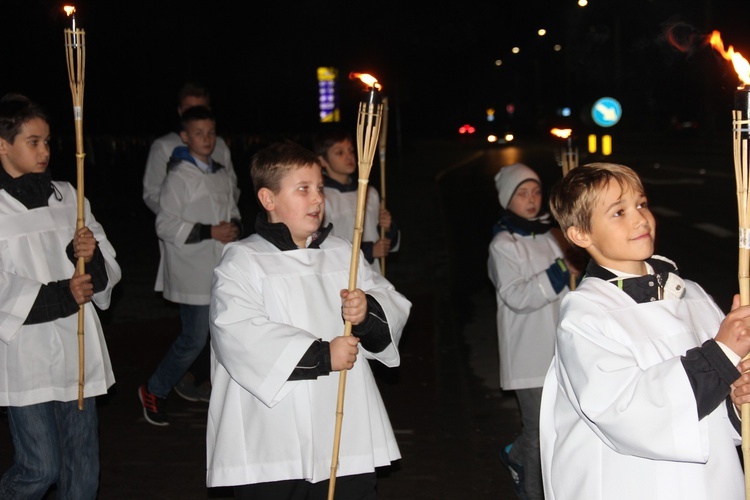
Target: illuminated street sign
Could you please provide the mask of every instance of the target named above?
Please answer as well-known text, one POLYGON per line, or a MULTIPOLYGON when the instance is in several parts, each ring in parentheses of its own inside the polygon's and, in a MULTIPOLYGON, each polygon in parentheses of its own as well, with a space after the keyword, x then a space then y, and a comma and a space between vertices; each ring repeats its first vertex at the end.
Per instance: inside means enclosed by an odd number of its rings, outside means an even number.
POLYGON ((616 99, 609 97, 602 97, 596 101, 592 107, 591 116, 596 124, 602 127, 611 127, 618 123, 622 115, 622 108, 620 104, 616 99))

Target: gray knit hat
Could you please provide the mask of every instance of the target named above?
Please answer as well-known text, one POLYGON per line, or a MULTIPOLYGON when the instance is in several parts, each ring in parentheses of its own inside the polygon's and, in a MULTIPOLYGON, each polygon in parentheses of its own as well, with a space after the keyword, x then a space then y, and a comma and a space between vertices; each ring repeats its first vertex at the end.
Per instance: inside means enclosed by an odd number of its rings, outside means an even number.
POLYGON ((501 168, 494 178, 498 194, 499 203, 503 209, 507 209, 507 206, 519 185, 528 180, 533 180, 541 185, 540 177, 529 167, 521 163, 518 163, 501 168))

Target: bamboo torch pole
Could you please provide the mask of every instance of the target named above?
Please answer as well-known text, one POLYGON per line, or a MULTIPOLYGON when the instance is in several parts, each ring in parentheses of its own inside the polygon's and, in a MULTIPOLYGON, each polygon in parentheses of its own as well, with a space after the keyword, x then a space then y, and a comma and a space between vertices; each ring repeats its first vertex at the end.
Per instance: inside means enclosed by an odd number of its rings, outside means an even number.
MULTIPOLYGON (((84 224, 84 160, 85 156, 83 144, 83 106, 85 63, 85 31, 76 27, 75 7, 65 5, 64 9, 71 21, 71 29, 64 29, 67 65, 73 104, 76 142, 77 186, 77 216, 76 229, 80 229, 84 224)), ((83 410, 85 375, 84 330, 84 307, 82 303, 79 307, 78 320, 78 342, 79 362, 78 405, 79 410, 83 410)), ((77 261, 77 270, 79 274, 85 274, 85 263, 82 257, 77 261)))
MULTIPOLYGON (((733 147, 737 192, 739 227, 739 252, 738 275, 741 305, 750 305, 750 206, 749 199, 750 179, 748 167, 748 139, 750 135, 750 96, 744 87, 740 87, 735 94, 735 108, 733 112, 733 147)), ((741 424, 742 442, 741 447, 743 456, 745 476, 745 498, 750 500, 750 403, 746 403, 741 406, 741 424)))
MULTIPOLYGON (((553 135, 566 139, 566 146, 562 148, 561 155, 561 161, 563 174, 563 178, 574 168, 578 167, 579 160, 578 149, 572 147, 572 129, 552 129, 553 135)), ((571 272, 569 282, 569 288, 571 291, 576 289, 576 283, 577 275, 571 272)))
MULTIPOLYGON (((356 288, 359 257, 363 228, 368 183, 381 124, 383 105, 380 101, 379 90, 380 86, 374 78, 369 75, 359 75, 360 79, 371 86, 366 95, 366 99, 360 103, 357 124, 358 178, 358 186, 357 205, 352 243, 352 249, 348 287, 350 291, 356 288)), ((347 370, 341 370, 340 374, 336 412, 336 418, 331 469, 328 494, 328 500, 333 500, 338 463, 347 370)), ((351 335, 352 326, 351 322, 345 321, 344 336, 351 335)))
MULTIPOLYGON (((725 49, 719 31, 713 31, 708 40, 709 44, 720 53, 723 58, 732 62, 735 70, 741 82, 734 95, 734 107, 732 113, 733 149, 738 208, 739 236, 739 250, 738 277, 741 305, 750 305, 750 205, 749 201, 750 177, 748 168, 750 151, 748 144, 750 137, 750 63, 731 46, 725 49)), ((750 402, 741 405, 741 429, 742 441, 741 445, 745 477, 745 499, 750 500, 750 402)), ((749 355, 743 359, 749 359, 749 355)))
MULTIPOLYGON (((381 209, 386 209, 386 154, 387 128, 388 120, 388 98, 383 96, 382 103, 382 117, 381 121, 382 125, 382 129, 379 136, 379 149, 380 171, 380 205, 381 209)), ((380 259, 381 271, 382 275, 385 276, 385 269, 386 257, 385 255, 380 259)), ((385 229, 381 226, 380 233, 380 238, 384 239, 386 235, 385 229)))

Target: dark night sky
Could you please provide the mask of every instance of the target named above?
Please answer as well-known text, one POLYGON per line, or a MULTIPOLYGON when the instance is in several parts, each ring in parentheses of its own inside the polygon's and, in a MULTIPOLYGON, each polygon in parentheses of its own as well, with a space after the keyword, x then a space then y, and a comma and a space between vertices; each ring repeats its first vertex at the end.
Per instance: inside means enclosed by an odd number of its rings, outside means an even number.
MULTIPOLYGON (((709 116, 723 105, 721 94, 731 95, 732 71, 707 48, 686 56, 667 46, 662 37, 665 24, 683 21, 699 36, 718 28, 727 43, 750 55, 750 3, 746 0, 592 0, 584 10, 577 7, 574 0, 527 0, 523 2, 464 0, 441 9, 434 3, 393 0, 354 3, 350 1, 284 2, 192 1, 143 1, 79 0, 76 4, 87 42, 84 126, 87 132, 145 135, 159 134, 173 123, 176 89, 186 78, 197 78, 210 86, 221 132, 277 132, 303 130, 315 126, 317 119, 317 86, 314 69, 324 64, 340 69, 341 107, 345 119, 352 119, 360 87, 345 78, 350 71, 370 72, 380 78, 385 92, 398 107, 404 127, 445 132, 492 106, 501 107, 511 101, 533 121, 565 102, 585 107, 592 96, 604 93, 621 96, 626 110, 643 105, 643 114, 660 119, 678 111, 709 116), (513 42, 521 45, 524 57, 512 63, 508 51, 513 42), (540 25, 551 33, 542 42, 534 34, 540 25), (553 54, 548 46, 559 41, 565 50, 553 54), (492 64, 497 57, 510 62, 499 69, 492 64)), ((45 0, 0 0, 0 93, 19 91, 44 104, 63 127, 72 127, 72 108, 64 56, 62 3, 45 0)))

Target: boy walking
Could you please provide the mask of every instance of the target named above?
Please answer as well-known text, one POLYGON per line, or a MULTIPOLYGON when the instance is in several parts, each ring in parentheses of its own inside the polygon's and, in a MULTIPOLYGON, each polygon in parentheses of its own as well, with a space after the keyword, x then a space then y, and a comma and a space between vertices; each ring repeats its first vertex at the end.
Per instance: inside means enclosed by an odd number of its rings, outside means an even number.
POLYGON ((164 400, 180 380, 206 344, 209 332, 208 313, 212 271, 219 260, 225 244, 238 238, 241 233, 240 215, 236 197, 236 182, 222 165, 213 161, 212 156, 216 141, 214 116, 208 108, 196 106, 185 111, 182 116, 182 139, 186 146, 175 148, 161 192, 156 227, 157 234, 164 243, 164 271, 163 294, 166 299, 179 304, 182 329, 180 334, 147 382, 138 389, 146 422, 159 426, 170 425, 163 407, 164 400))
POLYGON ((550 207, 567 238, 592 256, 581 285, 562 300, 554 359, 544 384, 540 424, 544 485, 547 500, 562 499, 744 499, 744 480, 736 447, 740 444, 738 417, 729 397, 733 387, 748 389, 736 366, 750 350, 750 307, 740 307, 738 295, 726 317, 708 294, 696 283, 680 277, 674 262, 654 254, 655 222, 638 175, 626 166, 598 162, 574 169, 552 190, 550 207))
POLYGON ((517 496, 524 500, 543 500, 543 491, 539 450, 539 410, 544 379, 554 352, 554 338, 561 299, 568 290, 572 265, 566 257, 553 233, 550 215, 542 209, 542 183, 535 171, 522 163, 503 167, 496 175, 495 180, 499 202, 504 212, 493 230, 495 234, 489 246, 488 273, 496 291, 497 314, 496 320, 500 361, 500 384, 503 390, 515 390, 522 419, 522 432, 514 442, 503 447, 500 454, 503 463, 510 471, 517 496))
MULTIPOLYGON (((324 179, 325 189, 325 223, 332 223, 332 234, 352 241, 357 204, 358 190, 355 173, 357 166, 353 143, 350 135, 340 130, 330 130, 316 135, 314 148, 319 160, 325 171, 324 179)), ((380 258, 386 257, 389 253, 398 251, 400 244, 400 233, 389 211, 380 205, 380 196, 374 187, 368 186, 361 248, 365 258, 377 273, 381 273, 380 258), (384 229, 385 237, 380 237, 380 228, 384 229)))
POLYGON ((102 309, 109 308, 112 289, 121 277, 114 250, 86 201, 84 209, 84 227, 77 229, 77 192, 70 183, 53 181, 47 169, 50 157, 48 121, 43 109, 22 95, 8 94, 0 101, 0 280, 0 406, 5 406, 14 449, 14 463, 0 478, 0 499, 42 498, 52 485, 57 485, 57 499, 96 499, 99 481, 99 455, 98 422, 95 397, 105 393, 115 382, 101 325, 93 305, 84 306, 85 378, 83 411, 78 409, 78 314, 80 305, 92 303, 102 309), (79 258, 84 259, 86 274, 79 275, 76 266, 79 258))
POLYGON ((399 365, 398 342, 412 305, 385 279, 360 259, 357 289, 347 291, 352 247, 349 241, 330 235, 330 226, 320 227, 324 217, 323 176, 315 154, 295 144, 282 142, 260 151, 253 157, 251 175, 258 199, 265 212, 258 215, 255 233, 241 242, 228 244, 214 274, 211 299, 212 396, 209 408, 207 439, 208 487, 235 486, 235 499, 326 499, 330 475, 339 377, 329 374, 348 369, 344 420, 336 485, 337 498, 375 499, 376 469, 400 458, 400 452, 368 361, 356 359, 358 354, 391 367, 399 365), (343 336, 344 320, 352 323, 352 336, 343 336))
MULTIPOLYGON (((180 133, 181 127, 178 119, 175 130, 157 138, 150 147, 143 178, 143 199, 148 208, 156 215, 159 211, 159 201, 162 185, 167 175, 168 163, 175 148, 184 146, 180 133)), ((180 382, 175 387, 175 393, 190 401, 207 401, 210 396, 210 372, 208 346, 207 344, 180 382)), ((177 112, 178 118, 191 107, 201 106, 211 109, 211 98, 209 90, 198 82, 187 82, 177 92, 177 112)), ((229 149, 226 143, 221 137, 217 136, 212 158, 223 166, 236 183, 236 177, 229 149)), ((159 240, 160 260, 157 272, 156 291, 162 290, 164 267, 164 242, 159 240)), ((239 199, 239 188, 235 197, 239 199)))

